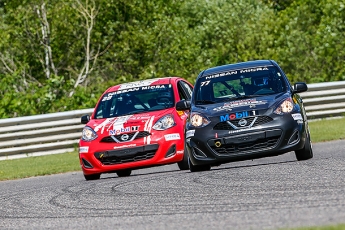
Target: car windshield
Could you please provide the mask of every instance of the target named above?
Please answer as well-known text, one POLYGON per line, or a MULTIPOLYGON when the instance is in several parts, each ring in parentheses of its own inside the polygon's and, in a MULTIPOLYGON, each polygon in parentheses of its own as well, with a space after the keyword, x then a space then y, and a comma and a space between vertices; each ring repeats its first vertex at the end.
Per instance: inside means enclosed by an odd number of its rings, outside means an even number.
POLYGON ((205 104, 216 103, 224 101, 235 100, 245 98, 249 98, 280 93, 286 91, 286 82, 280 71, 275 66, 269 66, 265 67, 255 67, 228 71, 210 75, 198 79, 195 85, 195 96, 194 100, 196 104, 205 104))
POLYGON ((174 99, 173 92, 171 84, 161 84, 163 85, 144 86, 140 87, 128 88, 105 94, 102 98, 96 109, 95 116, 96 119, 108 118, 127 115, 134 114, 142 113, 146 111, 155 111, 170 108, 174 106, 174 99))

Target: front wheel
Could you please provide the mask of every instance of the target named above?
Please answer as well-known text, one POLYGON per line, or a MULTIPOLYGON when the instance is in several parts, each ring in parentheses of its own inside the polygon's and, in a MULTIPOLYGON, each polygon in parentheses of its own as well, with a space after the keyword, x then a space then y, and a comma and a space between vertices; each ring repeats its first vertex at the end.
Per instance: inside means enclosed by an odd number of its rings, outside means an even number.
POLYGON ((204 171, 208 171, 212 168, 211 167, 210 165, 193 165, 189 158, 188 157, 188 161, 190 172, 197 172, 204 171))
POLYGON ((116 172, 116 173, 118 176, 119 177, 126 177, 131 175, 132 170, 126 169, 128 170, 121 170, 116 172))
POLYGON ((180 170, 187 170, 189 169, 189 165, 188 160, 189 158, 186 147, 184 147, 184 155, 182 161, 181 161, 177 163, 180 170))
POLYGON ((85 175, 84 173, 84 177, 87 181, 90 180, 96 180, 100 179, 100 175, 102 174, 97 174, 85 175))
POLYGON ((306 141, 304 147, 302 149, 298 150, 295 151, 295 154, 298 161, 307 160, 313 158, 313 154, 312 145, 310 137, 310 135, 309 131, 307 131, 306 136, 306 141))

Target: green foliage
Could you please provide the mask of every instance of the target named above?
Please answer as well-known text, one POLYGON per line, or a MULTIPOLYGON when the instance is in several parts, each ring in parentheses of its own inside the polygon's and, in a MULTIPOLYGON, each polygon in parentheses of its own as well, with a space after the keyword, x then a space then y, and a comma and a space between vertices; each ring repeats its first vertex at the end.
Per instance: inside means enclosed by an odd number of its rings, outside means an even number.
POLYGON ((200 0, 97 0, 67 0, 62 2, 55 0, 19 0, 0 1, 0 118, 30 115, 87 108, 92 108, 104 90, 114 84, 155 77, 174 76, 181 76, 194 83, 196 77, 200 71, 213 66, 256 59, 274 59, 281 65, 292 82, 298 81, 317 82, 345 80, 344 59, 345 13, 343 0, 322 0, 318 2, 311 0, 265 0, 261 1, 247 0, 216 0, 212 1, 200 0), (94 5, 94 21, 86 14, 91 12, 94 5), (46 12, 46 25, 42 15, 46 12))

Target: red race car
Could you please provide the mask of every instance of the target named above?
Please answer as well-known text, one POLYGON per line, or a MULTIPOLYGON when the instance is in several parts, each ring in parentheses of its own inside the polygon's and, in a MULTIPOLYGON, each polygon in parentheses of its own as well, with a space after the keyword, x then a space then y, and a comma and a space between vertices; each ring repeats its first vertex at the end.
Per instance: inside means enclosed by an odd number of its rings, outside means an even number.
POLYGON ((84 176, 86 180, 92 180, 99 179, 102 173, 115 173, 120 177, 129 176, 133 170, 148 167, 176 163, 181 170, 189 169, 188 164, 188 158, 185 153, 184 146, 184 126, 188 116, 187 112, 179 111, 175 110, 175 103, 183 99, 190 100, 193 88, 192 84, 181 78, 177 77, 165 77, 121 84, 108 88, 100 98, 91 116, 85 115, 81 117, 81 123, 86 125, 83 129, 81 138, 79 142, 79 157, 84 176))

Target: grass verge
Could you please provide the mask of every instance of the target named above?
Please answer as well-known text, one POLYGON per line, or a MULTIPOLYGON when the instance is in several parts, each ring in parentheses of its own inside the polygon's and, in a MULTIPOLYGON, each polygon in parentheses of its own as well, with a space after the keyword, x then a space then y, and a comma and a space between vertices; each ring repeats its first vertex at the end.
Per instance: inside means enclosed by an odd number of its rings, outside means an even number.
MULTIPOLYGON (((10 160, 4 160, 0 161, 0 181, 5 180, 17 179, 35 176, 46 175, 75 171, 80 171, 78 153, 74 152, 72 153, 57 154, 42 156, 32 157, 10 160)), ((345 139, 345 117, 340 119, 322 120, 309 122, 311 136, 313 143, 334 140, 345 139)))
POLYGON ((0 180, 8 180, 17 179, 36 176, 62 173, 72 171, 77 171, 81 169, 79 162, 78 153, 72 152, 73 153, 68 153, 48 155, 43 156, 31 157, 9 160, 4 160, 0 161, 0 180))
POLYGON ((333 140, 345 139, 345 118, 337 118, 333 119, 326 119, 314 121, 310 121, 309 124, 312 142, 316 143, 317 142, 321 142, 333 140))
MULTIPOLYGON (((345 224, 341 224, 337 225, 323 226, 308 227, 305 227, 290 229, 289 230, 345 230, 345 224)), ((288 229, 279 229, 282 230, 286 230, 288 229)))

